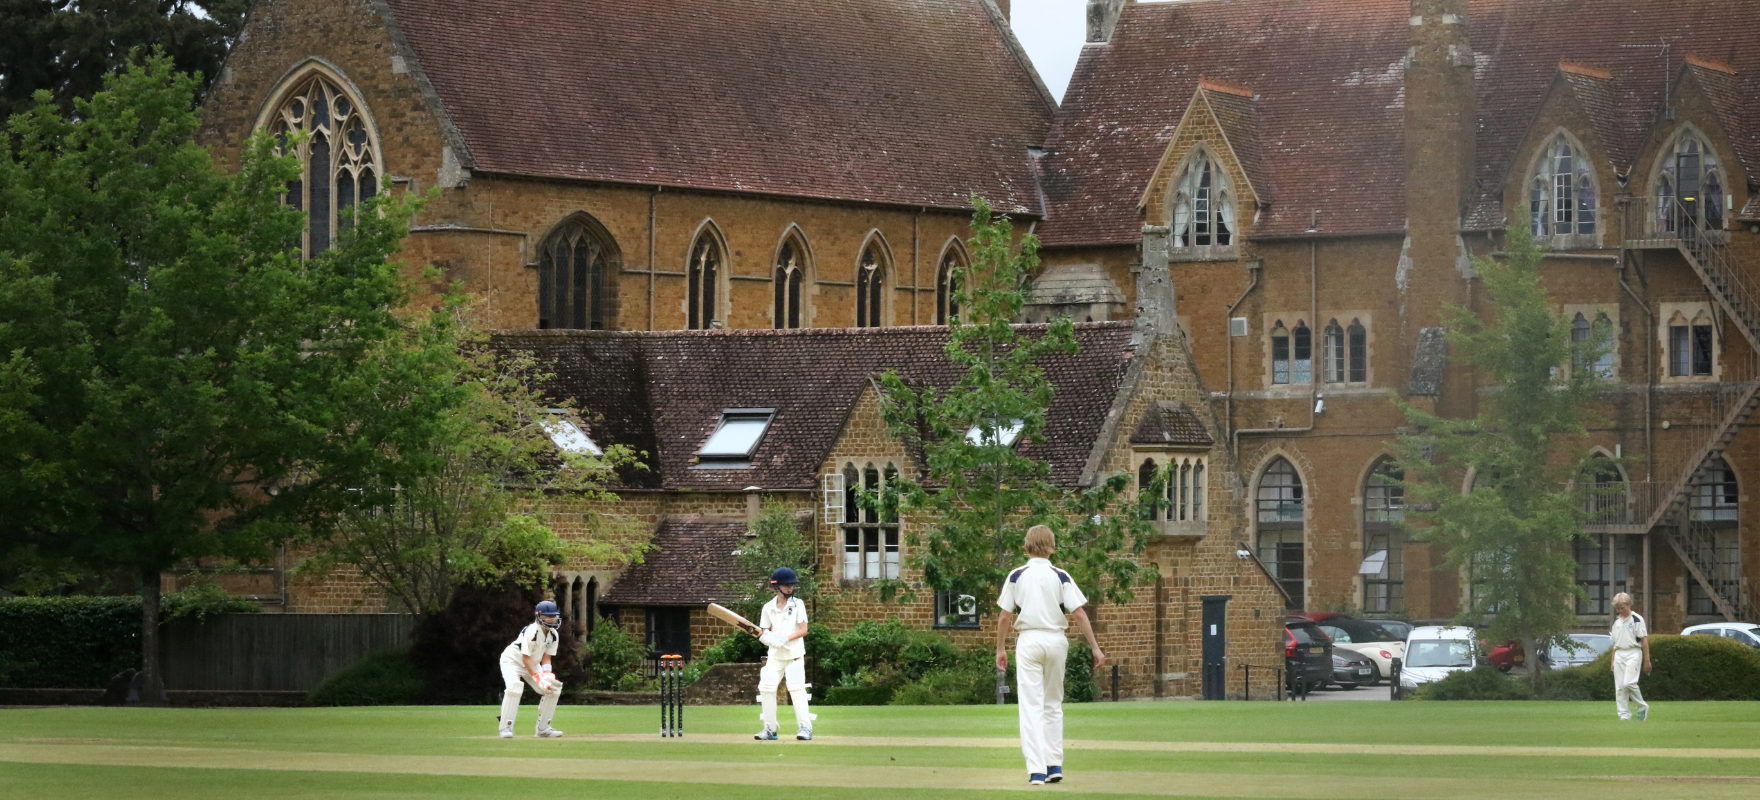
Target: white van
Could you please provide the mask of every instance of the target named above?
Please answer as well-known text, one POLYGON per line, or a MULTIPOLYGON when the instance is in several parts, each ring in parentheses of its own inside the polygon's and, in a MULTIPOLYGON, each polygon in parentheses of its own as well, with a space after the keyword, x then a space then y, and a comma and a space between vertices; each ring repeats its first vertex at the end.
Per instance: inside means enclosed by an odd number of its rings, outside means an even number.
POLYGON ((1396 699, 1408 696, 1421 685, 1438 680, 1453 672, 1472 669, 1475 665, 1477 652, 1475 632, 1472 628, 1455 626, 1425 626, 1413 629, 1406 642, 1399 685, 1395 693, 1396 699))

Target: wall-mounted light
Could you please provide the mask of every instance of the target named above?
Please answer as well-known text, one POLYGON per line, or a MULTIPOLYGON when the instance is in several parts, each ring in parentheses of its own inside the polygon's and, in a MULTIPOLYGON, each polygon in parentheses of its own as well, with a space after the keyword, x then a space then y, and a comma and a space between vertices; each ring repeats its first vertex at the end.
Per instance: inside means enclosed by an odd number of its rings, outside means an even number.
POLYGON ((1244 548, 1240 548, 1235 552, 1238 559, 1245 560, 1251 557, 1251 552, 1244 548))

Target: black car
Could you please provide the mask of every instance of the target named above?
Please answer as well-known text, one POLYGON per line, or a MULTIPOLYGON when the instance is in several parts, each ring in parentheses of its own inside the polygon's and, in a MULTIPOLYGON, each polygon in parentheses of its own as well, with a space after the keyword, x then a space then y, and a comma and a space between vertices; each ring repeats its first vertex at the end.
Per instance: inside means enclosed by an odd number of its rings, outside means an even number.
POLYGON ((1333 680, 1333 647, 1330 638, 1312 621, 1300 618, 1286 618, 1285 654, 1287 683, 1292 693, 1322 687, 1333 680))
POLYGON ((1338 648, 1333 650, 1332 661, 1333 665, 1331 682, 1344 689, 1355 689, 1362 685, 1373 685, 1377 679, 1377 669, 1369 658, 1359 653, 1343 648, 1338 648))

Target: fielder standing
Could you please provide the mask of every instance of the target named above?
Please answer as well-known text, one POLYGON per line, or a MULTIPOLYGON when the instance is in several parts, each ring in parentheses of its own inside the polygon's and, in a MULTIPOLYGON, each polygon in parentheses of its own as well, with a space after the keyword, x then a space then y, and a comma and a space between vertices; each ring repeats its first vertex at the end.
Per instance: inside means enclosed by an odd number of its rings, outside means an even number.
POLYGON ((1068 648, 1068 615, 1073 614, 1092 651, 1096 670, 1106 662, 1083 608, 1087 600, 1068 573, 1053 566, 1048 559, 1055 549, 1055 537, 1049 526, 1037 525, 1028 530, 1024 546, 1031 560, 1010 573, 1000 593, 995 666, 1000 671, 1007 670, 1006 637, 1011 625, 1017 633, 1016 668, 1021 744, 1032 786, 1060 782, 1063 777, 1063 712, 1064 674, 1068 648))
POLYGON ((1619 719, 1628 720, 1634 717, 1628 703, 1637 703, 1636 719, 1642 721, 1647 718, 1648 706, 1639 689, 1640 663, 1643 673, 1650 673, 1652 666, 1648 645, 1646 624, 1642 617, 1631 610, 1632 598, 1628 593, 1620 592, 1613 599, 1616 615, 1611 627, 1612 649, 1611 668, 1614 676, 1616 709, 1619 719))
POLYGON ((503 652, 499 662, 505 685, 499 721, 499 737, 512 739, 514 724, 524 689, 523 681, 530 684, 541 696, 536 724, 535 735, 542 738, 556 738, 565 735, 550 726, 563 686, 555 677, 551 662, 559 647, 560 608, 553 602, 547 600, 536 604, 534 622, 522 629, 516 638, 503 652))
POLYGON ((781 682, 786 679, 797 723, 797 740, 812 740, 812 720, 816 717, 809 712, 810 695, 806 681, 804 658, 805 648, 804 638, 809 629, 805 603, 793 596, 800 581, 793 568, 781 567, 773 572, 769 584, 776 593, 775 602, 765 602, 757 625, 763 632, 759 639, 770 648, 761 672, 758 691, 764 730, 753 737, 758 740, 774 740, 778 738, 777 691, 781 682))

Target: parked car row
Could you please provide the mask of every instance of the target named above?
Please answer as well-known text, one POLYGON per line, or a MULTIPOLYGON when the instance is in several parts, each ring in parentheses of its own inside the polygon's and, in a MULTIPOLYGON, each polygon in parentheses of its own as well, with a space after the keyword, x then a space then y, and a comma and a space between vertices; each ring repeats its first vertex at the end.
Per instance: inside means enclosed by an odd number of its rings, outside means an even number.
POLYGON ((1344 614, 1328 612, 1298 612, 1286 617, 1285 661, 1288 688, 1294 692, 1334 685, 1349 689, 1374 685, 1390 676, 1392 660, 1404 654, 1404 632, 1410 630, 1409 624, 1394 620, 1360 620, 1344 614))

